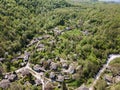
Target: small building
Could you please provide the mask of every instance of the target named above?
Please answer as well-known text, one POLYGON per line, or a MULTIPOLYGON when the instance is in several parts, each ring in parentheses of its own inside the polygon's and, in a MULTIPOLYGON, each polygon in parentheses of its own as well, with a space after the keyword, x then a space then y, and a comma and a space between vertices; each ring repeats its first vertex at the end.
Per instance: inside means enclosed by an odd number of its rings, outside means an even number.
POLYGON ((1 82, 0 80, 0 87, 4 89, 7 89, 10 85, 10 81, 5 79, 4 78, 1 82))
POLYGON ((40 67, 41 66, 37 64, 33 67, 33 71, 34 70, 37 72, 45 72, 46 70, 40 67))
POLYGON ((36 47, 37 49, 37 51, 44 51, 45 49, 45 45, 44 44, 40 44, 36 47))
POLYGON ((33 66, 33 70, 37 71, 35 72, 40 72, 40 65, 36 64, 37 65, 33 66))
POLYGON ((21 65, 19 66, 23 67, 27 64, 24 62, 23 62, 19 64, 21 65))
POLYGON ((37 86, 42 84, 42 82, 38 79, 35 80, 35 85, 37 86))
POLYGON ((54 85, 53 87, 52 83, 47 83, 45 86, 44 90, 54 90, 54 85))
POLYGON ((61 82, 63 82, 65 78, 63 77, 65 76, 59 75, 58 74, 57 79, 56 81, 61 82))
POLYGON ((3 62, 5 59, 6 58, 0 58, 0 62, 3 62))
POLYGON ((7 73, 9 74, 5 74, 4 78, 7 79, 11 82, 15 81, 17 78, 17 74, 15 73, 7 73))
POLYGON ((38 37, 38 40, 43 40, 45 38, 41 37, 38 37))
POLYGON ((75 66, 74 65, 70 65, 68 71, 68 73, 73 74, 76 72, 75 66))
POLYGON ((24 56, 23 61, 26 62, 29 60, 30 53, 26 52, 25 52, 24 56))
POLYGON ((17 79, 17 75, 16 74, 12 74, 8 76, 8 80, 11 82, 15 81, 17 79))
POLYGON ((40 44, 36 47, 39 48, 44 48, 45 47, 44 44, 40 44))
POLYGON ((69 65, 67 63, 63 63, 62 66, 64 69, 68 69, 69 65))
POLYGON ((45 35, 44 34, 43 39, 47 39, 50 38, 50 35, 45 35))
POLYGON ((107 83, 108 84, 112 83, 112 76, 107 75, 106 74, 104 78, 107 83))
POLYGON ((49 77, 51 80, 55 80, 56 78, 56 76, 54 72, 51 72, 49 76, 49 77))
POLYGON ((72 30, 72 27, 66 27, 65 30, 72 30))
POLYGON ((55 70, 55 72, 58 68, 58 67, 57 63, 51 62, 50 70, 51 68, 51 70, 55 70))
POLYGON ((115 83, 119 83, 120 81, 120 76, 116 76, 114 80, 115 83))
POLYGON ((47 61, 48 65, 50 65, 52 61, 53 60, 49 59, 47 61))

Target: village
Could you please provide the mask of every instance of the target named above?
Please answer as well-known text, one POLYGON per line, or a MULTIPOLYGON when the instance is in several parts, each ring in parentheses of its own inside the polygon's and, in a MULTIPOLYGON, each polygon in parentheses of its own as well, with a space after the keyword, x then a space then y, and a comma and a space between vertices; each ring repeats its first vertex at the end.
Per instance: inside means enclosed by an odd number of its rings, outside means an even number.
MULTIPOLYGON (((32 84, 37 86, 42 85, 42 90, 47 90, 48 86, 52 85, 51 87, 57 87, 56 86, 59 88, 61 88, 62 83, 66 80, 70 80, 73 79, 73 80, 77 78, 77 76, 76 72, 83 67, 76 62, 70 61, 69 61, 59 57, 54 58, 56 59, 51 59, 45 60, 43 57, 43 59, 38 62, 40 63, 33 65, 35 64, 30 63, 30 56, 31 52, 27 51, 25 51, 24 54, 21 54, 17 57, 12 60, 12 62, 16 61, 17 60, 22 60, 22 62, 20 64, 21 68, 15 71, 8 73, 4 73, 3 77, 4 76, 2 81, 0 81, 0 87, 4 88, 8 88, 9 87, 11 83, 24 77, 30 76, 30 74, 34 76, 36 78, 32 83, 32 84), (53 82, 54 84, 54 86, 53 86, 53 82), (29 67, 28 65, 29 63, 29 67)), ((39 52, 46 50, 45 45, 41 43, 41 40, 50 39, 50 38, 53 39, 49 41, 50 45, 54 45, 56 41, 56 40, 51 37, 53 36, 47 35, 43 35, 43 36, 36 38, 35 38, 32 40, 30 42, 27 46, 27 48, 34 46, 35 46, 35 50, 39 52)), ((69 31, 75 29, 67 26, 65 30, 59 30, 59 28, 57 27, 53 30, 53 34, 54 34, 56 38, 59 34, 60 35, 66 31, 69 31)), ((28 81, 23 84, 30 84, 30 82, 28 81)), ((1 58, 0 61, 2 62, 4 59, 5 58, 1 58)))
MULTIPOLYGON (((5 73, 3 74, 3 78, 0 82, 0 87, 4 89, 9 87, 11 83, 21 79, 25 77, 29 77, 33 76, 34 77, 33 81, 26 81, 25 80, 24 85, 32 85, 30 84, 37 86, 41 86, 42 88, 42 90, 52 90, 57 87, 59 89, 61 89, 63 87, 63 83, 71 80, 75 80, 79 77, 78 72, 82 69, 82 65, 78 65, 80 64, 78 62, 65 59, 64 59, 60 57, 56 57, 53 59, 47 59, 43 58, 38 62, 35 64, 34 65, 31 61, 31 53, 35 51, 40 52, 46 52, 47 50, 46 46, 42 42, 47 40, 47 42, 46 42, 49 46, 50 47, 54 47, 55 43, 60 41, 58 40, 56 40, 59 35, 64 34, 64 32, 73 30, 76 28, 71 27, 67 27, 63 30, 61 30, 57 27, 55 27, 51 33, 52 33, 52 35, 48 34, 35 38, 33 38, 27 46, 27 48, 29 48, 34 47, 34 51, 29 51, 29 49, 25 50, 23 54, 21 52, 18 56, 18 57, 13 58, 11 62, 22 60, 22 61, 19 66, 22 67, 12 72, 5 73)), ((104 79, 107 83, 109 85, 115 82, 116 83, 120 81, 120 77, 118 74, 116 77, 115 76, 113 81, 113 77, 108 75, 104 75, 104 79)), ((83 84, 83 85, 76 89, 77 90, 93 90, 92 87, 88 88, 83 84)), ((80 32, 84 35, 88 35, 91 33, 87 30, 83 31, 80 32)), ((5 58, 0 58, 0 62, 4 62, 5 58)), ((110 67, 107 67, 106 71, 110 71, 110 67)), ((68 86, 66 82, 65 86, 68 86)), ((76 54, 73 55, 76 57, 76 54)), ((69 55, 68 57, 70 57, 69 55)), ((96 81, 95 82, 96 84, 96 81)))

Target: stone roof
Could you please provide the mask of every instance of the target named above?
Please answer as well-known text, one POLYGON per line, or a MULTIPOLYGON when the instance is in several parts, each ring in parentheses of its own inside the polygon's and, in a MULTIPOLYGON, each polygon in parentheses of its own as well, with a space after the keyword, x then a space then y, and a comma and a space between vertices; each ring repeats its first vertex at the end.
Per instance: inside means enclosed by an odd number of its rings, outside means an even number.
POLYGON ((52 84, 50 83, 48 83, 45 85, 45 89, 43 90, 54 90, 54 88, 52 84))
POLYGON ((47 61, 48 65, 50 65, 52 61, 53 60, 49 59, 47 61))
POLYGON ((60 75, 57 76, 57 81, 59 82, 63 82, 64 80, 64 76, 60 75))
POLYGON ((30 53, 25 51, 24 56, 24 61, 28 61, 30 54, 30 53))
POLYGON ((0 87, 4 89, 9 87, 10 85, 10 81, 5 79, 0 82, 0 87))
POLYGON ((53 72, 51 72, 49 76, 51 79, 55 79, 56 77, 55 73, 53 72))
POLYGON ((67 63, 63 63, 62 66, 63 68, 68 69, 69 65, 67 63))
POLYGON ((16 74, 12 74, 8 76, 8 80, 11 81, 11 82, 16 80, 17 79, 17 75, 16 74))
POLYGON ((6 58, 0 58, 0 62, 3 62, 5 59, 6 58))
POLYGON ((53 70, 57 70, 58 66, 57 63, 52 62, 50 67, 52 71, 53 70))
POLYGON ((119 83, 120 81, 120 76, 116 76, 114 80, 115 80, 115 83, 119 83))
POLYGON ((20 66, 24 67, 26 64, 27 63, 24 62, 20 63, 20 66))
POLYGON ((40 66, 41 65, 36 64, 33 68, 35 71, 40 72, 40 68, 39 70, 40 66))
POLYGON ((112 83, 112 76, 106 75, 104 76, 106 77, 104 77, 107 82, 112 83))
POLYGON ((33 68, 34 70, 38 72, 43 71, 43 72, 47 71, 39 66, 41 65, 36 64, 33 68))
POLYGON ((44 35, 43 38, 46 39, 50 38, 50 35, 44 35))
POLYGON ((72 27, 66 27, 65 30, 72 30, 72 27))
POLYGON ((75 72, 75 66, 74 65, 70 65, 68 71, 70 74, 76 73, 75 72))
POLYGON ((38 40, 42 40, 44 38, 42 37, 38 37, 38 40))
POLYGON ((44 44, 40 44, 36 47, 39 48, 44 48, 44 44))
POLYGON ((36 78, 35 83, 37 86, 42 84, 40 80, 38 78, 37 80, 36 78))

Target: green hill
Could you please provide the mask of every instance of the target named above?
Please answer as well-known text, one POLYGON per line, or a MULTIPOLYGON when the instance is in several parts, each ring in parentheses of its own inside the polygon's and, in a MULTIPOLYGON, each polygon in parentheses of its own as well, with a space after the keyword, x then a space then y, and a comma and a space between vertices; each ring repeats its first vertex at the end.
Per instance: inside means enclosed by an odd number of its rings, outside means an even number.
MULTIPOLYGON (((84 83, 88 85, 91 83, 94 77, 104 63, 106 63, 106 60, 109 54, 115 54, 115 53, 119 54, 120 52, 120 5, 113 3, 86 3, 78 2, 77 3, 69 2, 72 0, 0 0, 0 58, 5 58, 6 61, 0 62, 1 66, 0 68, 1 70, 0 79, 2 79, 2 73, 13 71, 21 67, 21 63, 24 61, 21 59, 14 61, 19 55, 23 56, 25 51, 30 52, 30 57, 29 62, 33 64, 37 64, 41 65, 40 62, 44 59, 45 61, 43 66, 47 68, 48 65, 46 63, 47 60, 52 60, 55 62, 60 62, 59 59, 60 58, 67 60, 68 64, 75 63, 75 65, 80 66, 79 70, 75 74, 74 80, 70 73, 70 80, 65 81, 69 88, 76 88, 84 83), (41 37, 46 39, 41 40, 38 44, 40 48, 36 50, 37 43, 30 45, 35 39, 41 37), (62 34, 58 34, 59 32, 63 32, 62 34), (46 38, 48 34, 49 38, 46 38)), ((15 87, 14 84, 17 82, 19 87, 23 89, 40 90, 41 87, 39 86, 34 87, 33 81, 34 77, 29 76, 12 83, 14 85, 10 87, 10 90, 15 87), (22 85, 25 81, 30 81, 31 85, 27 86, 22 85)), ((57 72, 61 72, 61 68, 59 67, 57 72)), ((48 77, 49 71, 44 74, 48 77)))

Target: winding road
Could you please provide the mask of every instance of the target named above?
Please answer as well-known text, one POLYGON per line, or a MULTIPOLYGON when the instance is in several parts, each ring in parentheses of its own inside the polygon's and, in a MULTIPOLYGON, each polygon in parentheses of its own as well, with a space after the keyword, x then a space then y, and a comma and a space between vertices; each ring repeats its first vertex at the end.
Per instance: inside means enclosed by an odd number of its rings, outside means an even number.
POLYGON ((100 70, 96 76, 96 77, 93 83, 89 89, 89 90, 93 90, 94 87, 99 79, 101 75, 106 69, 109 65, 110 62, 114 60, 116 59, 114 58, 120 58, 120 55, 116 54, 111 54, 111 56, 110 54, 106 64, 104 65, 103 66, 100 70))

